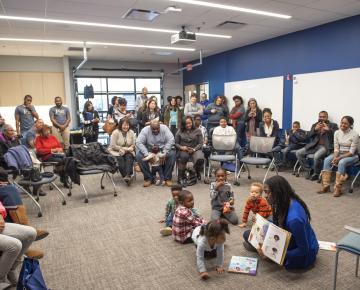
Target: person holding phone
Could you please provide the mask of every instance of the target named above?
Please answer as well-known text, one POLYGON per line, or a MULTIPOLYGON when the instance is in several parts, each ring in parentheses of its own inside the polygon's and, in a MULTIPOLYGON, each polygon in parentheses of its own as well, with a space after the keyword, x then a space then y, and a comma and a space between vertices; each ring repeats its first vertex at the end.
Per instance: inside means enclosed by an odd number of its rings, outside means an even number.
POLYGON ((23 104, 16 107, 15 112, 16 127, 16 131, 18 135, 24 135, 27 131, 31 129, 34 124, 35 120, 39 119, 39 116, 35 109, 35 108, 32 104, 32 96, 27 94, 24 98, 24 102, 23 104))
POLYGON ((337 129, 338 131, 338 125, 329 121, 328 118, 328 113, 325 111, 321 111, 319 114, 318 121, 312 125, 311 129, 308 136, 310 138, 310 142, 303 148, 297 151, 296 154, 298 160, 300 164, 304 169, 308 171, 307 179, 314 180, 318 180, 320 175, 321 167, 321 160, 332 152, 334 148, 334 134, 337 129), (314 154, 314 158, 313 167, 310 167, 305 157, 309 154, 314 154))

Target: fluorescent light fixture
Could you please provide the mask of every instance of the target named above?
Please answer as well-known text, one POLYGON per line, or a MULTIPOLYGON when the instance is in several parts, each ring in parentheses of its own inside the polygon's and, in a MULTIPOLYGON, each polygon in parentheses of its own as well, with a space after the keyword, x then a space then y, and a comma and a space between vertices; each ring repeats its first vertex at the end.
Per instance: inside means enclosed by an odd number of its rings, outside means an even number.
MULTIPOLYGON (((145 31, 154 32, 167 33, 172 34, 180 32, 175 30, 164 29, 158 28, 153 28, 134 26, 129 26, 112 24, 100 23, 91 22, 77 21, 57 19, 44 18, 28 17, 12 16, 4 15, 0 15, 0 19, 12 20, 17 21, 25 21, 34 22, 51 23, 64 24, 84 26, 97 27, 109 28, 116 29, 121 29, 132 30, 145 31)), ((228 35, 216 34, 200 33, 196 33, 197 36, 201 36, 219 38, 224 38, 229 39, 233 36, 228 35)))
POLYGON ((92 45, 121 47, 147 48, 152 49, 175 50, 176 51, 195 51, 195 49, 193 48, 168 47, 167 46, 145 45, 139 44, 117 43, 100 42, 92 41, 81 41, 63 40, 40 39, 38 39, 16 38, 0 38, 0 41, 26 42, 45 43, 49 43, 70 44, 75 44, 82 45, 85 43, 84 42, 88 45, 92 45))
POLYGON ((240 7, 230 5, 226 5, 209 2, 204 1, 190 0, 169 0, 173 2, 178 2, 188 4, 203 6, 222 9, 249 13, 275 17, 286 19, 289 19, 293 16, 281 14, 264 11, 240 7))

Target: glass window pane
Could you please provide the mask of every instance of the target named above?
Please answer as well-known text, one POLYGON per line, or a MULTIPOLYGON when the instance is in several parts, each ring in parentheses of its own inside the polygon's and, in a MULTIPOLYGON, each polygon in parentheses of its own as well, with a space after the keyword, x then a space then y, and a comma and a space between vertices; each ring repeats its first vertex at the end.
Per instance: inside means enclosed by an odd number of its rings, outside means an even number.
MULTIPOLYGON (((108 109, 108 104, 107 95, 95 95, 95 97, 89 100, 93 103, 95 110, 100 111, 107 111, 108 109)), ((78 97, 79 107, 79 111, 82 112, 84 108, 84 104, 88 100, 84 98, 84 95, 79 95, 78 97)))
POLYGON ((78 90, 79 93, 83 93, 84 91, 84 87, 91 84, 93 86, 94 92, 102 93, 106 92, 106 79, 104 78, 77 78, 77 82, 78 90))
POLYGON ((147 87, 149 93, 150 92, 160 92, 160 78, 153 78, 155 79, 148 78, 140 79, 142 78, 137 78, 136 81, 136 90, 137 92, 141 92, 143 87, 147 87))
POLYGON ((134 79, 132 78, 128 79, 120 78, 108 78, 108 91, 111 92, 133 92, 134 90, 134 79))
POLYGON ((135 95, 133 94, 117 94, 115 95, 109 95, 109 99, 111 102, 112 97, 115 96, 121 97, 126 99, 127 101, 127 105, 126 109, 129 111, 134 111, 135 109, 136 102, 135 95))

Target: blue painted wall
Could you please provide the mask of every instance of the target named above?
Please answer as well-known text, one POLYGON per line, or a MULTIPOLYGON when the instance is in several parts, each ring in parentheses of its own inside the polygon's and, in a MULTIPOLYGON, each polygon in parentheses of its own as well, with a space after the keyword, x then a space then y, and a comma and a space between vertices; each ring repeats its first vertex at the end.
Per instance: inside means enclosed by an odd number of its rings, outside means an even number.
POLYGON ((205 58, 202 66, 196 67, 190 72, 184 71, 183 79, 184 85, 205 82, 209 82, 210 100, 219 94, 224 94, 224 82, 263 78, 284 75, 284 106, 283 123, 284 127, 290 127, 292 120, 292 81, 287 81, 285 75, 290 74, 297 74, 360 67, 360 15, 352 17, 330 23, 257 43, 225 52, 205 58))

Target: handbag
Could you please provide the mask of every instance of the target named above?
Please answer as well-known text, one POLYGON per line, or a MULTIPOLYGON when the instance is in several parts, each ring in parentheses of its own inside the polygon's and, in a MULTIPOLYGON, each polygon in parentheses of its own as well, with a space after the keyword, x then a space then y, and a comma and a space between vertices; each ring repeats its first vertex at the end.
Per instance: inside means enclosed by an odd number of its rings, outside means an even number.
POLYGON ((94 135, 94 130, 92 125, 88 126, 84 126, 82 129, 82 136, 86 138, 93 137, 94 135))
POLYGON ((114 130, 116 129, 117 125, 113 120, 107 120, 102 128, 103 128, 104 131, 110 135, 111 135, 114 130))
POLYGON ((30 168, 26 168, 21 170, 21 174, 23 175, 23 179, 26 180, 32 181, 33 182, 37 182, 41 180, 42 179, 40 169, 36 167, 32 167, 30 168))
POLYGON ((44 279, 41 272, 40 266, 38 260, 25 257, 22 265, 16 290, 49 290, 46 286, 44 279))

